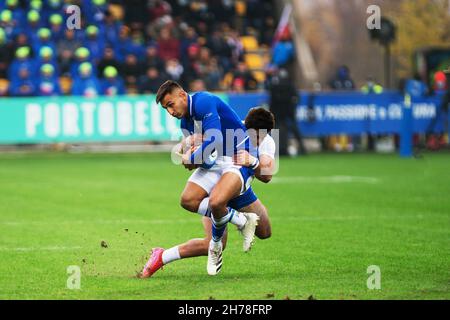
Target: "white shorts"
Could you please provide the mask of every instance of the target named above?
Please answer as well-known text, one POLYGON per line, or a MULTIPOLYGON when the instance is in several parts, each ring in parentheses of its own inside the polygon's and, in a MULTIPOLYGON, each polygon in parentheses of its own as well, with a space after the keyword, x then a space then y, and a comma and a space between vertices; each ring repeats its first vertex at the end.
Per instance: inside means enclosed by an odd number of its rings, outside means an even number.
POLYGON ((228 172, 232 172, 239 176, 241 180, 241 187, 240 194, 243 194, 246 190, 246 184, 240 170, 242 166, 235 165, 233 162, 231 157, 225 157, 225 156, 216 160, 216 162, 212 168, 208 169, 201 168, 197 168, 187 181, 192 182, 202 187, 208 194, 210 194, 215 185, 216 185, 222 176, 223 175, 228 172))

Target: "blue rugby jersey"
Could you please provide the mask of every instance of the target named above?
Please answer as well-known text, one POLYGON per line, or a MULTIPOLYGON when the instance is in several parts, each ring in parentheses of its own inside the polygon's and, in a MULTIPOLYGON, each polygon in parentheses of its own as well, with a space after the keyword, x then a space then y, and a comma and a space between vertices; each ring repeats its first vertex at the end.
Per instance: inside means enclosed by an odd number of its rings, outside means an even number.
POLYGON ((181 129, 187 130, 190 134, 199 133, 204 134, 204 141, 201 147, 194 152, 191 157, 191 163, 198 163, 201 161, 202 167, 209 168, 214 165, 214 161, 209 156, 216 148, 220 156, 232 156, 239 150, 244 149, 254 156, 257 156, 257 150, 251 143, 245 126, 236 113, 230 106, 217 96, 207 92, 199 92, 192 95, 188 95, 188 115, 181 119, 181 129), (226 138, 227 130, 239 133, 231 140, 226 138), (208 152, 202 160, 203 150, 209 146, 208 152), (200 121, 202 125, 200 130, 195 127, 200 121))

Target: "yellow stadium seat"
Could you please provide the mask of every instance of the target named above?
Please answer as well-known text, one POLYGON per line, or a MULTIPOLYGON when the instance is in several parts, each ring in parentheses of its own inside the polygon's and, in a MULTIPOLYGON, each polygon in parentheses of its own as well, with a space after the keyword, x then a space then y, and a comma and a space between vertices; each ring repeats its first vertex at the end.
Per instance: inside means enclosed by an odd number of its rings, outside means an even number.
POLYGON ((59 82, 61 87, 61 92, 62 90, 63 94, 69 94, 71 93, 72 85, 72 79, 64 76, 59 78, 59 82))
POLYGON ((5 79, 0 79, 0 92, 5 93, 8 91, 9 87, 9 80, 5 79))
POLYGON ((259 47, 257 39, 253 36, 242 36, 240 39, 243 45, 245 51, 249 51, 258 50, 259 47))
POLYGON ((258 82, 259 83, 261 83, 265 81, 266 79, 266 74, 262 71, 257 71, 253 72, 253 75, 258 82))
POLYGON ((263 60, 261 56, 257 54, 245 54, 244 59, 244 60, 246 64, 249 69, 262 69, 264 66, 263 60))
POLYGON ((113 17, 117 20, 123 20, 124 16, 124 10, 122 6, 120 5, 114 4, 110 4, 109 7, 109 9, 113 17))

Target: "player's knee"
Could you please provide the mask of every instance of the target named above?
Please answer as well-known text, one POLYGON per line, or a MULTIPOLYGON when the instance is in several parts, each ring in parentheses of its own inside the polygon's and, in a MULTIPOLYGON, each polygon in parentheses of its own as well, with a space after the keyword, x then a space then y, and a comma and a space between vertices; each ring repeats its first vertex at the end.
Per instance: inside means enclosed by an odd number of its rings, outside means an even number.
POLYGON ((271 229, 271 227, 269 226, 264 228, 257 234, 257 235, 259 239, 266 239, 270 238, 272 234, 271 229))
POLYGON ((211 196, 210 198, 209 205, 211 209, 213 212, 221 210, 226 207, 227 202, 222 199, 220 198, 222 197, 215 196, 211 196))
POLYGON ((180 204, 184 209, 189 211, 192 212, 197 212, 199 204, 199 203, 197 200, 187 196, 183 195, 182 196, 180 200, 180 204))

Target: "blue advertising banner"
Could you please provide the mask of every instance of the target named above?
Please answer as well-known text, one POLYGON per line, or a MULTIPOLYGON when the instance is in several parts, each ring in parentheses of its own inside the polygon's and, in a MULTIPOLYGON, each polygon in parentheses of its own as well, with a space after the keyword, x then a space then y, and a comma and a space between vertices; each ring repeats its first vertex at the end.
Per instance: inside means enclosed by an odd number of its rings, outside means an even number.
MULTIPOLYGON (((401 130, 401 122, 403 114, 404 96, 399 92, 393 91, 380 94, 363 94, 358 92, 350 93, 310 93, 304 92, 300 93, 300 103, 297 109, 297 122, 304 136, 322 136, 334 134, 359 134, 363 133, 382 134, 398 134, 401 130)), ((412 99, 413 133, 436 132, 443 132, 446 119, 446 113, 441 111, 441 96, 432 96, 412 99)), ((268 104, 269 100, 267 93, 245 95, 229 94, 229 104, 235 108, 240 116, 244 118, 249 109, 256 106, 268 104)))

